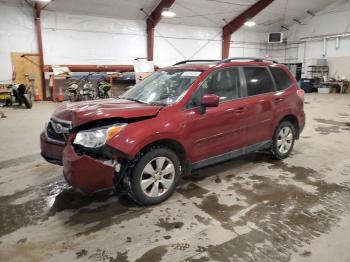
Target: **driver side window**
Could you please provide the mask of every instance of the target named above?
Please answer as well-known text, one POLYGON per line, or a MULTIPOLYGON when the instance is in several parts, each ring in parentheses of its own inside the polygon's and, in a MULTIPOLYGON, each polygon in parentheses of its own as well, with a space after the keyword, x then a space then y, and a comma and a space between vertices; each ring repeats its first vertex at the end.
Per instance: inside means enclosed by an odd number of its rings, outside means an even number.
POLYGON ((235 68, 229 68, 221 70, 216 71, 209 75, 204 81, 194 94, 190 100, 187 108, 191 108, 200 106, 201 98, 206 94, 214 94, 219 96, 221 102, 232 100, 240 97, 240 86, 239 71, 237 67, 235 68))

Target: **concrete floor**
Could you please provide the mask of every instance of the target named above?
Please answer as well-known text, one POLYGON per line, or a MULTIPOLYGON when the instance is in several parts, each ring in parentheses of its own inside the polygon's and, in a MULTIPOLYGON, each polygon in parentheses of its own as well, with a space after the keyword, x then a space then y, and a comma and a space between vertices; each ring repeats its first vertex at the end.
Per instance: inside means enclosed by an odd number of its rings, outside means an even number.
POLYGON ((61 175, 61 168, 47 163, 38 156, 39 131, 56 105, 47 103, 35 104, 33 110, 1 109, 8 117, 0 120, 1 155, 0 168, 0 261, 201 261, 350 261, 350 127, 346 126, 350 119, 350 95, 330 95, 308 94, 306 100, 307 125, 290 158, 283 161, 273 161, 267 154, 257 153, 198 171, 182 181, 176 193, 164 203, 151 207, 138 207, 125 196, 91 198, 80 195, 67 187, 61 175))

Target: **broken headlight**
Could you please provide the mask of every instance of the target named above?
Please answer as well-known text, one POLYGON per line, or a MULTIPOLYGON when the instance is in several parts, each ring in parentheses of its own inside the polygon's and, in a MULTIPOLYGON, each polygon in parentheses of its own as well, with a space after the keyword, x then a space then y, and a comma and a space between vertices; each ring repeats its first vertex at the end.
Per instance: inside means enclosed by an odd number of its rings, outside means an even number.
POLYGON ((80 145, 87 148, 97 148, 102 146, 121 131, 126 125, 126 123, 120 123, 122 124, 117 124, 109 126, 96 128, 94 129, 86 130, 78 132, 74 140, 73 144, 78 145, 80 145))

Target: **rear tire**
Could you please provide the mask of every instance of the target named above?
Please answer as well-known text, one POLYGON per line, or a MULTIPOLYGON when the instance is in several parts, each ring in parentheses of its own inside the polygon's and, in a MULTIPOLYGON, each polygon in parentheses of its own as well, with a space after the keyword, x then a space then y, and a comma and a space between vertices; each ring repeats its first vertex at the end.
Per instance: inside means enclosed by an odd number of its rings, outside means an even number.
POLYGON ((24 94, 23 97, 23 101, 26 107, 26 108, 31 109, 32 107, 32 101, 29 94, 24 94))
POLYGON ((134 168, 133 168, 130 180, 130 193, 132 198, 144 205, 150 205, 157 204, 162 202, 172 195, 175 190, 177 184, 180 177, 181 169, 179 159, 173 151, 165 147, 154 147, 145 153, 137 162, 134 168))
POLYGON ((272 152, 273 157, 278 160, 284 159, 289 156, 294 146, 296 134, 295 127, 291 122, 287 121, 282 121, 278 126, 274 134, 272 146, 271 150, 272 152))
POLYGON ((5 103, 5 106, 12 106, 12 99, 7 99, 5 103))

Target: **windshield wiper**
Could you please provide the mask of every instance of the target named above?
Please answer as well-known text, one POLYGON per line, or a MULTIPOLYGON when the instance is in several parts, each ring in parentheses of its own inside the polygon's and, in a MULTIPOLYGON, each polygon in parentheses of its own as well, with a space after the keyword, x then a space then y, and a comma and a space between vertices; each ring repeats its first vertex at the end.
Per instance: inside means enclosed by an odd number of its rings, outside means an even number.
POLYGON ((154 103, 151 103, 151 105, 162 106, 164 107, 167 106, 169 105, 166 103, 156 102, 152 102, 154 103))
POLYGON ((126 99, 127 100, 136 102, 144 104, 149 104, 143 101, 138 99, 132 98, 121 97, 121 99, 126 99))

